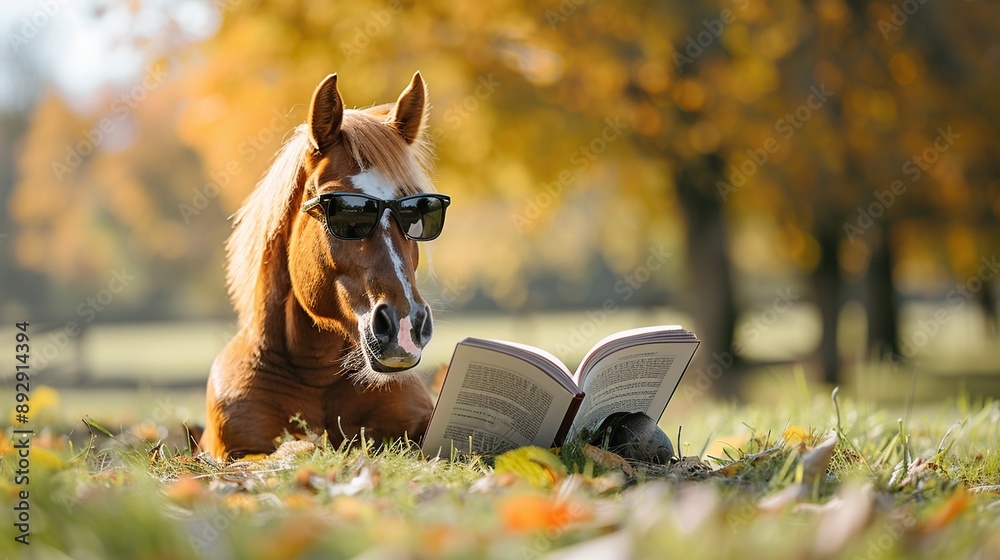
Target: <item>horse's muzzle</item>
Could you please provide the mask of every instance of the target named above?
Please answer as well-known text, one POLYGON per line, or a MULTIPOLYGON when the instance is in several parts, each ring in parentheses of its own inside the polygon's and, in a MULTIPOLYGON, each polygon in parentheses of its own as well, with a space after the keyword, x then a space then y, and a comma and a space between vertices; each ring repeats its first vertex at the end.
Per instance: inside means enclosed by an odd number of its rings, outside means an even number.
POLYGON ((373 370, 383 373, 397 372, 415 367, 420 361, 422 349, 431 338, 433 331, 432 321, 429 309, 425 308, 416 309, 400 320, 396 310, 387 303, 383 302, 376 306, 372 314, 371 331, 372 336, 367 338, 366 350, 373 370))

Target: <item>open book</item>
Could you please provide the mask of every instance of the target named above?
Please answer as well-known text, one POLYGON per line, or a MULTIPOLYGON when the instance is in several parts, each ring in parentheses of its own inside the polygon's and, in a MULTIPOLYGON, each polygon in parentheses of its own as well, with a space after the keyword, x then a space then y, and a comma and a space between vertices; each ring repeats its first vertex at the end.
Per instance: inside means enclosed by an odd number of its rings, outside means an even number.
POLYGON ((467 337, 456 347, 434 411, 422 441, 422 448, 426 456, 448 455, 452 452, 493 454, 528 445, 547 447, 561 444, 564 439, 584 428, 593 429, 605 418, 615 412, 642 412, 655 419, 661 416, 700 342, 694 335, 678 326, 657 326, 624 331, 603 339, 588 352, 574 375, 558 358, 543 350, 522 344, 467 337))

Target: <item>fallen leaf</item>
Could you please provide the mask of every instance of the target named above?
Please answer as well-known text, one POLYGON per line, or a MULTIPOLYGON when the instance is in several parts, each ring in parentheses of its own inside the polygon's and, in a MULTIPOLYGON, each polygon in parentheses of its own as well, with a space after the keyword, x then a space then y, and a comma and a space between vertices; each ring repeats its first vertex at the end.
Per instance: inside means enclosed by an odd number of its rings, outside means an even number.
POLYGON ((206 495, 204 486, 197 480, 191 477, 182 477, 177 480, 166 487, 166 493, 168 498, 177 504, 187 508, 191 508, 195 502, 201 499, 206 495))
POLYGON ((928 517, 920 522, 916 530, 919 534, 931 534, 939 532, 945 528, 971 505, 972 501, 968 491, 963 487, 958 489, 950 496, 946 502, 936 507, 928 517))
POLYGON ((515 532, 527 532, 535 530, 554 530, 566 527, 571 523, 585 519, 589 516, 589 509, 583 504, 556 499, 552 497, 535 494, 518 494, 505 497, 499 503, 498 510, 504 525, 507 530, 515 532))
POLYGON ((314 493, 327 486, 326 480, 318 475, 312 468, 304 467, 297 471, 294 478, 296 486, 300 488, 314 493))
POLYGON ((836 432, 831 432, 831 434, 819 444, 815 447, 804 452, 801 459, 803 478, 803 482, 814 483, 825 473, 839 440, 836 432))
POLYGON ((589 444, 584 444, 583 451, 585 456, 599 466, 609 469, 620 469, 628 476, 635 476, 635 470, 625 459, 618 455, 589 444))
POLYGON ((349 496, 339 496, 332 502, 331 507, 333 513, 348 522, 356 522, 372 518, 376 513, 372 505, 361 499, 349 496))
POLYGON ((380 474, 377 468, 373 464, 367 463, 360 468, 358 475, 346 483, 336 483, 328 485, 328 492, 330 496, 336 496, 340 495, 349 496, 353 496, 363 491, 374 489, 377 485, 380 478, 380 474))
POLYGON ((310 497, 300 492, 289 493, 284 499, 283 502, 286 507, 290 509, 297 509, 299 510, 308 509, 316 505, 315 501, 310 497))
POLYGON ((588 560, 596 558, 603 560, 624 560, 633 557, 633 538, 629 532, 623 530, 619 531, 581 542, 574 545, 562 548, 543 557, 547 560, 588 560))
POLYGON ((260 552, 262 558, 302 558, 306 550, 326 533, 326 528, 319 519, 303 515, 298 515, 284 520, 280 529, 272 532, 273 536, 263 542, 260 552))
POLYGON ((809 493, 808 488, 805 484, 796 483, 788 486, 780 491, 765 497, 760 500, 757 505, 758 510, 769 513, 773 513, 781 511, 799 502, 803 497, 807 497, 809 493))
POLYGON ((813 547, 814 552, 821 557, 833 556, 843 551, 871 525, 875 518, 875 489, 870 483, 863 486, 851 484, 841 489, 836 496, 817 509, 821 516, 815 532, 813 547))
POLYGON ((550 488, 567 476, 567 471, 561 460, 548 450, 535 446, 526 446, 506 452, 496 457, 494 465, 494 471, 499 477, 509 473, 516 475, 533 486, 540 488, 550 488))
POLYGON ((781 437, 782 440, 788 445, 805 445, 811 438, 810 434, 803 428, 799 426, 793 425, 785 429, 781 437))
POLYGON ((676 524, 681 533, 688 534, 693 534, 718 511, 720 500, 717 490, 712 486, 707 484, 690 484, 681 487, 673 512, 676 524))

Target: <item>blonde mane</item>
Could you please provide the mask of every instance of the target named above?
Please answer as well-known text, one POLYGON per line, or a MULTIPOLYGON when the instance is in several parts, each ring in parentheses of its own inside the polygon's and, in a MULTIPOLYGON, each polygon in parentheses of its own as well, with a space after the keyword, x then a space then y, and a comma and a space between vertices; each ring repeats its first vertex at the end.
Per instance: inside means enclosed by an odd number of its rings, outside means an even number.
MULTIPOLYGON (((240 328, 248 325, 253 320, 258 282, 269 247, 278 234, 290 226, 292 213, 299 210, 292 207, 298 191, 302 186, 302 170, 311 149, 308 125, 298 125, 277 153, 271 165, 235 216, 233 232, 226 242, 227 262, 227 281, 229 293, 237 313, 240 328)), ((361 170, 375 168, 400 189, 402 195, 431 192, 433 188, 429 176, 432 170, 427 134, 421 133, 412 144, 407 144, 397 132, 384 122, 392 105, 382 105, 363 110, 345 110, 341 128, 344 147, 361 170)))

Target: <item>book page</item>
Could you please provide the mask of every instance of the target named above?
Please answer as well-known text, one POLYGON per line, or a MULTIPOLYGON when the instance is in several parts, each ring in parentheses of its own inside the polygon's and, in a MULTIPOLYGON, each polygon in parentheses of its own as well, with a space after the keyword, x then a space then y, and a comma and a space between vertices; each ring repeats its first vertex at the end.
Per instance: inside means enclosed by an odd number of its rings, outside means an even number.
POLYGON ((566 389, 568 374, 560 373, 566 380, 559 381, 535 365, 499 350, 476 347, 464 341, 457 346, 430 423, 421 447, 427 456, 449 455, 453 446, 461 453, 474 452, 492 454, 527 445, 551 446, 575 394, 566 389))
POLYGON ((697 347, 698 341, 688 342, 651 343, 625 347, 608 354, 579 374, 583 381, 582 389, 586 395, 570 431, 572 435, 584 428, 593 429, 605 418, 614 412, 643 412, 655 420, 659 419, 666 407, 697 347))

